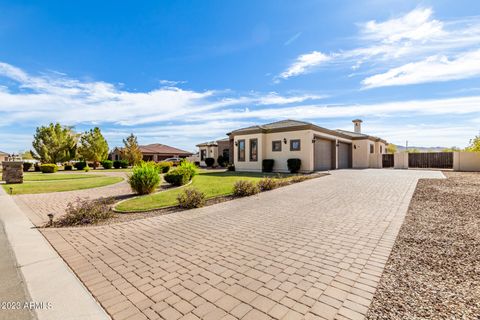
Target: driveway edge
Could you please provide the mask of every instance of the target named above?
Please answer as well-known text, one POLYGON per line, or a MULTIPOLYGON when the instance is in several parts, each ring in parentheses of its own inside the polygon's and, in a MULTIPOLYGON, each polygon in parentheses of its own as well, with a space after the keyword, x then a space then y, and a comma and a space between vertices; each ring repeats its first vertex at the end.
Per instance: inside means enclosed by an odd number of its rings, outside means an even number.
POLYGON ((4 224, 5 232, 15 257, 17 267, 24 279, 31 301, 39 304, 35 311, 38 319, 58 320, 65 319, 111 319, 108 315, 63 260, 51 246, 39 231, 35 228, 22 211, 4 191, 0 189, 0 218, 4 224), (51 308, 47 308, 47 303, 51 303, 51 308))

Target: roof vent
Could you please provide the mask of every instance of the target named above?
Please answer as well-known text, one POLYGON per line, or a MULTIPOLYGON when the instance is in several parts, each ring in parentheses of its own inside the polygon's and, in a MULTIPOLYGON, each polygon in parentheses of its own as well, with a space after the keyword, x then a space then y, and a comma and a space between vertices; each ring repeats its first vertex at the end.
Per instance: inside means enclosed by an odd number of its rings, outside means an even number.
POLYGON ((356 119, 352 121, 354 124, 354 132, 357 133, 361 133, 361 125, 363 121, 359 119, 356 119))

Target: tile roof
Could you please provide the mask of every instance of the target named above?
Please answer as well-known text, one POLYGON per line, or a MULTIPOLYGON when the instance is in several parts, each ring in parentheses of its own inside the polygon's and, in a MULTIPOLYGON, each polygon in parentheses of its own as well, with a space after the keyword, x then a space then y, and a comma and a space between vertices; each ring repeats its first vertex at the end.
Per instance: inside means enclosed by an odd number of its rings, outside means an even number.
POLYGON ((158 144, 140 145, 139 148, 142 153, 168 154, 179 155, 190 155, 193 153, 166 145, 156 143, 158 144))
POLYGON ((312 123, 301 121, 288 119, 261 125, 256 125, 239 129, 233 131, 231 132, 246 131, 262 129, 266 130, 283 128, 294 127, 302 126, 307 125, 312 125, 312 123))

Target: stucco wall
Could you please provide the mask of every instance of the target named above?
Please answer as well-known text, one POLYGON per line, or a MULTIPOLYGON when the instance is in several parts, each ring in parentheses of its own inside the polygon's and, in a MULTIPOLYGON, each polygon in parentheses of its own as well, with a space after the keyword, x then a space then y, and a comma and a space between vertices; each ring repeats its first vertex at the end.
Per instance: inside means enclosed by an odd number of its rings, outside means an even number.
POLYGON ((259 133, 258 134, 242 135, 234 137, 234 160, 235 170, 239 171, 243 171, 260 172, 262 168, 262 161, 264 158, 264 146, 265 134, 259 133), (250 139, 257 139, 257 161, 250 161, 250 139), (245 140, 245 161, 238 161, 238 146, 237 144, 239 140, 245 140))
MULTIPOLYGON (((211 146, 203 146, 199 147, 199 159, 201 159, 201 156, 202 150, 206 150, 206 154, 205 158, 211 158, 215 159, 215 165, 217 164, 218 152, 218 147, 213 145, 211 146)), ((200 160, 200 165, 202 166, 206 166, 206 164, 204 160, 200 160)))
POLYGON ((394 156, 394 168, 397 169, 408 169, 409 163, 408 158, 409 154, 407 152, 404 152, 400 153, 395 153, 394 156))
POLYGON ((453 169, 457 171, 480 171, 480 153, 474 152, 454 152, 454 156, 453 154, 454 160, 453 169))
POLYGON ((354 140, 353 142, 352 161, 352 167, 357 169, 361 169, 368 168, 370 164, 369 159, 370 150, 369 147, 371 141, 370 141, 366 139, 364 140, 354 140))

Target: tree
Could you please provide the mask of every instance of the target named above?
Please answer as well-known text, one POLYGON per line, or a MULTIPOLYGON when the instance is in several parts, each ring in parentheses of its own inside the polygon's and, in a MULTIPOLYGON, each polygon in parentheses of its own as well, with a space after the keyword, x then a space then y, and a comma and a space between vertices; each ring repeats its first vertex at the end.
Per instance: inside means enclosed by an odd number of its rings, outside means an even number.
POLYGON ((23 160, 33 160, 34 158, 32 154, 32 152, 27 150, 28 151, 20 151, 19 154, 23 160))
POLYGON ((465 151, 472 152, 480 152, 480 135, 477 135, 479 136, 475 136, 472 140, 471 138, 469 146, 465 149, 465 151))
POLYGON ((124 146, 123 151, 123 157, 128 161, 130 165, 134 165, 139 164, 142 160, 143 156, 139 148, 137 137, 132 133, 125 139, 123 139, 124 146))
POLYGON ((455 146, 454 146, 450 148, 446 148, 441 151, 443 152, 454 152, 461 151, 460 148, 459 148, 455 146))
POLYGON ((32 155, 43 163, 55 163, 68 161, 75 157, 78 135, 73 131, 72 127, 63 126, 58 123, 54 124, 52 123, 48 126, 37 127, 32 144, 35 151, 31 151, 32 155))
POLYGON ((387 153, 392 154, 396 153, 397 151, 397 146, 394 144, 388 144, 387 147, 387 153))
POLYGON ((84 160, 88 161, 92 161, 94 169, 96 169, 99 163, 107 158, 109 149, 108 144, 98 127, 85 132, 82 135, 80 139, 80 143, 78 148, 78 152, 84 160))

